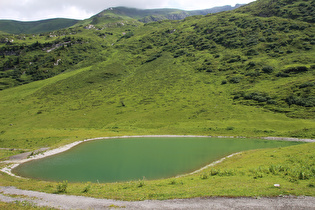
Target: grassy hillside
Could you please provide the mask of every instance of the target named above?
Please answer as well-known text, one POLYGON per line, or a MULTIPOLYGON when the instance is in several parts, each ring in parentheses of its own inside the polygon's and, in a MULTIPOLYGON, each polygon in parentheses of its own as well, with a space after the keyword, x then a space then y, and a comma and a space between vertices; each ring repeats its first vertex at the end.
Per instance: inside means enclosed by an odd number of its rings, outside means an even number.
POLYGON ((26 21, 26 22, 10 20, 0 20, 0 31, 1 31, 12 34, 34 34, 52 31, 70 27, 78 22, 78 20, 61 18, 55 18, 57 19, 52 19, 37 21, 26 21))
POLYGON ((286 18, 303 21, 311 23, 315 23, 315 1, 311 0, 304 1, 296 0, 258 0, 258 1, 247 6, 239 10, 238 12, 242 12, 251 14, 256 16, 265 17, 269 17, 274 16, 286 18))
MULTIPOLYGON (((101 19, 94 25, 84 24, 50 33, 33 36, 1 35, 0 83, 2 90, 0 94, 1 119, 0 124, 0 147, 34 148, 98 136, 133 134, 189 134, 251 136, 285 136, 309 138, 315 138, 314 120, 315 108, 314 74, 315 68, 315 29, 313 23, 281 17, 262 17, 243 12, 247 7, 243 7, 237 10, 204 16, 194 16, 181 21, 163 21, 144 24, 137 21, 112 14, 111 19, 101 19)), ((256 5, 251 3, 250 8, 256 5)))

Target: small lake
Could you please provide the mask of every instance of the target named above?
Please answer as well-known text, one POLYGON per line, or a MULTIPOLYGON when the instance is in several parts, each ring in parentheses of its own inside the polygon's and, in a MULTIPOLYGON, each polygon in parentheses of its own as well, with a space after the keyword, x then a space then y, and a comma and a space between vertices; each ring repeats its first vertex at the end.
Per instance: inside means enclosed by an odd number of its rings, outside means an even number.
POLYGON ((260 140, 254 139, 229 139, 186 137, 171 138, 163 137, 150 137, 146 138, 113 139, 101 140, 86 142, 78 145, 63 153, 37 160, 32 161, 22 164, 13 170, 14 173, 21 176, 43 180, 56 181, 68 180, 70 182, 110 182, 127 181, 143 179, 155 179, 166 178, 192 172, 201 168, 209 164, 214 161, 233 153, 252 149, 281 147, 295 145, 301 143, 297 142, 260 140))

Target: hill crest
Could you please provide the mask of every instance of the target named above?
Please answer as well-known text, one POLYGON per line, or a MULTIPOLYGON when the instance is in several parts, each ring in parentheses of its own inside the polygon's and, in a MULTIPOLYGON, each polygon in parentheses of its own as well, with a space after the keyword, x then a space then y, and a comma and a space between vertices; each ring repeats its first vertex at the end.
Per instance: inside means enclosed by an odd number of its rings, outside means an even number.
POLYGON ((168 19, 171 20, 180 20, 185 18, 189 16, 198 15, 205 15, 210 13, 214 13, 231 10, 235 9, 243 5, 241 4, 238 4, 233 7, 228 5, 216 7, 208 9, 202 10, 196 10, 188 11, 177 9, 141 9, 125 7, 114 7, 108 8, 97 14, 85 20, 80 20, 61 18, 57 18, 44 20, 34 21, 27 21, 5 20, 0 20, 0 31, 3 32, 13 34, 33 34, 49 32, 73 26, 78 23, 79 24, 98 24, 110 21, 112 20, 108 20, 114 17, 117 19, 133 19, 145 23, 168 19))

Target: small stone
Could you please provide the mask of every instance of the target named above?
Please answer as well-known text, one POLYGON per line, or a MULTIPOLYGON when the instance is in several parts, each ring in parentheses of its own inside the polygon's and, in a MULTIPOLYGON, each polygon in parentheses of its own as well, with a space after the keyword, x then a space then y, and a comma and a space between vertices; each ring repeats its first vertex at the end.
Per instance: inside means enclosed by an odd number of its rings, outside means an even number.
POLYGON ((274 184, 274 187, 280 187, 280 184, 274 184))

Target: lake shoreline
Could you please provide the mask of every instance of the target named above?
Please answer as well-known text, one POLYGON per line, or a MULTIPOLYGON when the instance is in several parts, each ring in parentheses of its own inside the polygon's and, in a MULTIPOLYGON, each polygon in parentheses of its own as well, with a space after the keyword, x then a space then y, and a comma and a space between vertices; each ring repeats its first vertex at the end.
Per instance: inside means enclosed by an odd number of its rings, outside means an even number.
MULTIPOLYGON (((12 164, 5 167, 0 170, 1 171, 8 174, 8 175, 13 176, 19 178, 23 178, 12 173, 13 169, 26 162, 43 158, 58 154, 66 151, 82 143, 92 141, 98 140, 115 139, 139 138, 147 138, 151 137, 160 138, 177 138, 182 137, 182 138, 186 137, 197 138, 232 138, 230 139, 237 138, 244 139, 250 137, 245 137, 223 136, 209 136, 189 135, 140 135, 136 136, 125 136, 105 137, 101 137, 88 139, 71 143, 52 150, 48 150, 40 154, 37 154, 33 156, 28 157, 27 159, 2 161, 4 163, 12 164)), ((253 138, 255 139, 273 140, 278 141, 291 141, 311 143, 315 141, 314 139, 302 139, 296 138, 274 137, 263 137, 257 138, 253 138)), ((231 157, 239 153, 235 153, 212 163, 198 170, 188 174, 180 176, 184 176, 196 173, 221 162, 227 158, 231 157)))

